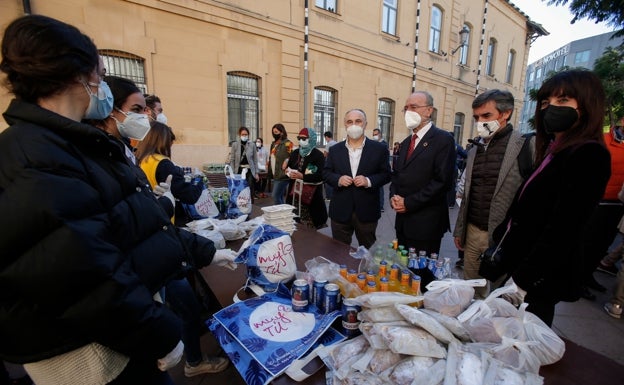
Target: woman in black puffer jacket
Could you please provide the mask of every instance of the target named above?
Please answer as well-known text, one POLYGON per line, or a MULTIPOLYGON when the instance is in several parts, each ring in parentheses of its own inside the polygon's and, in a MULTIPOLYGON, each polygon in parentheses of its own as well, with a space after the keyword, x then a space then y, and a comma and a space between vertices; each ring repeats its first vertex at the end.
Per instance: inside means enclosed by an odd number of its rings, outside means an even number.
POLYGON ((170 384, 166 371, 180 355, 181 323, 172 312, 151 297, 169 280, 178 277, 188 268, 205 266, 212 262, 215 251, 212 243, 200 241, 189 233, 177 231, 134 166, 129 164, 119 143, 97 128, 79 122, 83 119, 103 119, 111 113, 112 97, 106 84, 102 82, 97 50, 90 39, 71 26, 47 17, 34 15, 17 19, 7 27, 2 43, 2 60, 0 68, 7 76, 8 89, 16 96, 3 116, 9 126, 0 136, 0 297, 0 359, 24 364, 44 376, 76 376, 62 379, 74 383, 84 383, 93 379, 71 353, 95 344, 104 348, 111 362, 104 362, 106 375, 96 380, 115 383, 170 384), (193 249, 194 260, 189 256, 188 249, 193 249))

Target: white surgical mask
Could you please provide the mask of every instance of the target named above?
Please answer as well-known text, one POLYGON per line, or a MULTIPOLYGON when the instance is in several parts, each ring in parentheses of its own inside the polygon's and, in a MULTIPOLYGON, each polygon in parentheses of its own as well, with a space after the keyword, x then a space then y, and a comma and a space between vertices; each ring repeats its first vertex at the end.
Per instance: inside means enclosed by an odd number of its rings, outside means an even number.
POLYGON ((148 115, 130 111, 126 112, 119 110, 125 117, 122 123, 116 119, 117 128, 122 137, 142 141, 150 130, 150 124, 148 115))
POLYGON ((167 124, 168 120, 164 113, 159 113, 156 118, 156 122, 157 121, 163 124, 167 124))
POLYGON ((378 141, 379 141, 379 136, 377 135, 373 135, 373 140, 378 141))
MULTIPOLYGON (((109 87, 105 81, 101 81, 98 85, 98 90, 96 94, 92 93, 88 83, 83 83, 90 97, 89 104, 85 112, 84 119, 95 119, 99 120, 106 119, 110 114, 113 109, 114 102, 114 98, 109 87)), ((95 85, 92 82, 91 85, 95 85)))
POLYGON ((260 142, 256 142, 256 146, 257 148, 261 148, 262 147, 262 143, 260 142))
POLYGON ((242 136, 240 137, 242 142, 247 142, 248 138, 248 136, 242 136))
POLYGON ((352 125, 348 127, 347 126, 346 132, 347 130, 347 134, 350 138, 355 140, 360 138, 363 134, 363 128, 360 126, 356 125, 352 125))
POLYGON ((422 118, 419 113, 412 111, 407 110, 406 112, 405 110, 405 123, 407 128, 411 135, 413 129, 417 127, 421 124, 422 118))
POLYGON ((481 138, 486 139, 490 138, 500 127, 499 123, 496 119, 492 121, 486 122, 477 122, 477 130, 478 134, 481 138))
POLYGON ((307 139, 300 139, 299 142, 299 146, 302 147, 307 147, 309 142, 309 140, 307 139))

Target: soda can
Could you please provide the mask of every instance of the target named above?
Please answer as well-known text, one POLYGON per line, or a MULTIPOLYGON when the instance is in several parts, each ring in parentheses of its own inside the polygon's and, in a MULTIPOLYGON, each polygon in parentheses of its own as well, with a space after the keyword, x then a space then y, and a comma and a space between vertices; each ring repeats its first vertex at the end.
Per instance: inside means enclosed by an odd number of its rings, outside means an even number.
POLYGON ((297 279, 293 283, 291 291, 291 296, 292 310, 296 312, 303 312, 307 310, 309 302, 309 285, 305 279, 297 279))
POLYGON ((353 337, 359 334, 359 327, 360 321, 356 318, 361 309, 352 299, 347 298, 343 300, 342 307, 342 326, 344 330, 344 334, 349 338, 353 337))
POLYGON ((320 310, 322 311, 323 307, 324 297, 324 286, 329 282, 326 280, 314 280, 312 290, 312 298, 311 302, 320 310))
POLYGON ((326 314, 336 310, 339 310, 340 300, 341 299, 340 290, 338 285, 333 283, 327 283, 324 288, 325 295, 323 305, 325 315, 326 314))

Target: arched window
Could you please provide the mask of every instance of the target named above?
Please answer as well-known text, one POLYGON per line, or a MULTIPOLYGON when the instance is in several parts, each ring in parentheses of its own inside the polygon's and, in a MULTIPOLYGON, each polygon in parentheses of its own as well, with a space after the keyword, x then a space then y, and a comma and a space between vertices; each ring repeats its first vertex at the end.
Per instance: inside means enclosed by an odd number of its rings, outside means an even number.
POLYGON ((227 79, 228 122, 228 144, 237 139, 239 128, 243 126, 248 128, 250 133, 250 140, 254 140, 258 137, 259 127, 260 96, 259 91, 259 77, 249 73, 243 72, 227 72, 227 79))
POLYGON ((434 5, 431 11, 430 29, 429 42, 429 51, 433 52, 440 53, 440 45, 442 26, 442 11, 439 7, 434 5))
POLYGON ((379 128, 381 132, 382 137, 387 143, 392 143, 392 139, 391 134, 393 131, 393 119, 395 106, 395 102, 393 100, 385 98, 378 99, 378 117, 377 128, 379 128))
POLYGON ((455 140, 456 143, 460 143, 464 125, 465 118, 465 114, 460 112, 459 112, 455 114, 454 124, 454 128, 453 133, 455 140))
POLYGON ((508 56, 506 73, 505 82, 508 83, 512 83, 513 77, 513 69, 514 69, 516 53, 514 49, 510 50, 508 56))
POLYGON ((122 77, 133 81, 143 93, 147 93, 147 87, 146 83, 144 59, 136 55, 127 52, 103 49, 98 51, 102 59, 106 70, 106 74, 109 75, 122 77))
POLYGON ((331 131, 335 138, 336 121, 336 113, 337 107, 336 103, 337 99, 337 92, 334 88, 320 86, 322 87, 315 87, 314 92, 314 129, 316 132, 318 138, 322 138, 325 131, 331 131))
POLYGON ((490 38, 487 50, 486 65, 486 74, 490 76, 494 76, 494 60, 496 52, 496 41, 494 38, 490 38))

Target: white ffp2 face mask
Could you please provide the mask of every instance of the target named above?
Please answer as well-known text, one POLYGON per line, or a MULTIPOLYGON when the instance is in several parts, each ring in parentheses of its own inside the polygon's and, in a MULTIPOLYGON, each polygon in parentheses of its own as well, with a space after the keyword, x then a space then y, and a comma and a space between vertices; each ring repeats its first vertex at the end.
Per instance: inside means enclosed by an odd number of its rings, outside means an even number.
POLYGON ((163 113, 159 113, 156 117, 156 121, 157 121, 163 124, 167 124, 168 122, 168 120, 165 114, 163 113))
POLYGON ((120 111, 125 117, 122 123, 116 120, 117 127, 119 132, 122 137, 142 141, 150 130, 150 124, 148 115, 134 112, 131 111, 127 112, 120 111))
POLYGON ((355 140, 360 138, 363 134, 363 128, 360 126, 356 125, 352 125, 348 127, 347 128, 347 134, 350 138, 355 140))
POLYGON ((412 131, 412 130, 420 125, 422 121, 422 118, 419 113, 412 111, 407 110, 409 111, 405 111, 405 123, 408 130, 411 135, 412 131))
POLYGON ((494 121, 484 122, 477 122, 477 132, 480 137, 484 139, 488 139, 489 138, 500 128, 500 123, 496 120, 492 120, 494 121))

